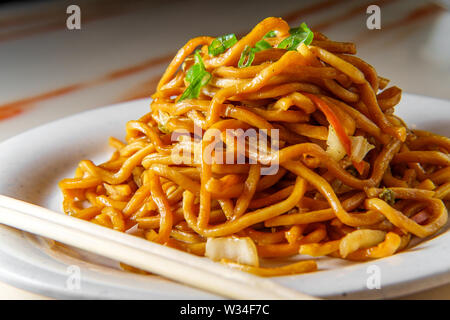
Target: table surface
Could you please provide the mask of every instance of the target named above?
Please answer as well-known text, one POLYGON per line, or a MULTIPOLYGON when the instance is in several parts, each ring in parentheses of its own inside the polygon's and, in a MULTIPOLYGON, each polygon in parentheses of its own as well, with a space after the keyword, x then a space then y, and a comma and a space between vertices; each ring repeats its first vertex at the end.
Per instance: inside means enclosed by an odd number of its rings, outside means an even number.
MULTIPOLYGON (((45 1, 0 6, 0 59, 2 66, 0 77, 0 142, 28 129, 72 114, 102 106, 148 96, 152 93, 161 74, 178 48, 190 38, 205 34, 214 36, 233 32, 242 35, 266 16, 281 16, 294 26, 304 21, 314 29, 322 32, 333 40, 354 42, 358 50, 358 55, 376 67, 379 74, 391 80, 406 92, 450 99, 449 81, 450 77, 450 14, 447 9, 450 1, 402 0, 344 0, 300 1, 280 0, 269 2, 232 0, 217 2, 209 0, 172 1, 115 0, 45 1), (68 30, 66 26, 66 7, 74 3, 81 7, 81 30, 68 30), (378 4, 381 9, 381 30, 369 30, 366 26, 368 4, 378 4)), ((0 299, 47 299, 42 296, 15 288, 5 283, 0 283, 0 299)), ((450 299, 450 284, 406 297, 412 299, 450 299)))

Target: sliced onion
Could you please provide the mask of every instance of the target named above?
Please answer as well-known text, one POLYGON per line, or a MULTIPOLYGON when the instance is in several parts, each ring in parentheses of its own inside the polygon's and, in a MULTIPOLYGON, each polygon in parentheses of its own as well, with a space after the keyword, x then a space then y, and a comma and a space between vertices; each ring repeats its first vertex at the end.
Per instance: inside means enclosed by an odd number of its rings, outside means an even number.
MULTIPOLYGON (((351 146, 351 152, 350 159, 358 163, 362 161, 370 150, 376 147, 369 143, 365 137, 361 136, 350 136, 351 146)), ((326 151, 335 161, 339 161, 345 157, 346 153, 345 149, 335 131, 333 127, 330 124, 328 131, 327 146, 328 146, 326 151)))
POLYGON ((170 131, 167 127, 167 124, 171 118, 169 114, 166 112, 159 110, 158 117, 158 127, 162 133, 170 133, 170 131))
POLYGON ((354 136, 350 137, 352 144, 351 152, 352 152, 350 159, 358 163, 362 161, 365 157, 367 153, 375 147, 367 141, 367 139, 362 136, 354 136))
POLYGON ((346 153, 345 149, 335 131, 333 127, 330 125, 328 130, 327 147, 328 145, 326 152, 336 161, 340 161, 346 154, 346 153))
POLYGON ((259 260, 256 246, 252 239, 248 237, 220 237, 218 238, 208 238, 206 243, 205 256, 214 261, 219 261, 223 259, 227 259, 242 264, 258 267, 259 265, 259 260))

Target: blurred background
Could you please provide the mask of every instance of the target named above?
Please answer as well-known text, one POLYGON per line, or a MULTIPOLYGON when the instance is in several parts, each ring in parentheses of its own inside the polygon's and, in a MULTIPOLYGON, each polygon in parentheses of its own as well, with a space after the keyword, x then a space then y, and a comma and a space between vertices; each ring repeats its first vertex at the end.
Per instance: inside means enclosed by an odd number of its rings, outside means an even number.
POLYGON ((230 33, 243 35, 266 16, 281 16, 294 27, 305 21, 313 29, 321 31, 333 40, 356 42, 358 55, 376 67, 380 75, 389 78, 406 92, 450 99, 449 81, 450 77, 450 26, 449 1, 409 0, 324 0, 320 1, 280 0, 273 1, 239 0, 216 1, 208 0, 158 0, 154 1, 132 0, 74 0, 68 1, 18 1, 3 3, 0 7, 0 141, 32 127, 81 111, 150 95, 163 71, 175 53, 189 38, 201 35, 215 36, 230 33), (369 30, 366 25, 367 7, 376 3, 381 9, 381 30, 369 30), (81 10, 81 30, 67 30, 67 6, 77 4, 81 10))

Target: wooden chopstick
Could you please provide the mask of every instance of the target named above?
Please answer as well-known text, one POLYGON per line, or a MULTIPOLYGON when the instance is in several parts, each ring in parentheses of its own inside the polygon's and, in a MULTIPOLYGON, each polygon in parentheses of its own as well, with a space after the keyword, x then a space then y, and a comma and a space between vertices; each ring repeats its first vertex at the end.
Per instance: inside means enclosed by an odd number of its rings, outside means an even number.
POLYGON ((301 299, 310 300, 315 298, 280 285, 270 280, 258 277, 238 270, 234 270, 204 258, 200 257, 158 244, 124 233, 115 231, 89 222, 52 211, 48 209, 6 196, 0 195, 0 223, 42 236, 125 263, 130 265, 203 290, 225 297, 237 299, 301 299))

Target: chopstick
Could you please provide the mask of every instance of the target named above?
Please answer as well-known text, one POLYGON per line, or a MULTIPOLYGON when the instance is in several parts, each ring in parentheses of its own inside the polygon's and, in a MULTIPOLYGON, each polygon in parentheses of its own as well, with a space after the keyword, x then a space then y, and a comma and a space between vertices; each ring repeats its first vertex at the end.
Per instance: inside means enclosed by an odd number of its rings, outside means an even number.
POLYGON ((258 277, 238 270, 234 270, 213 261, 148 241, 138 237, 110 229, 29 203, 6 196, 0 195, 0 223, 45 237, 116 260, 184 284, 222 296, 235 299, 253 299, 258 300, 293 299, 311 300, 316 298, 282 286, 270 280, 258 277))

